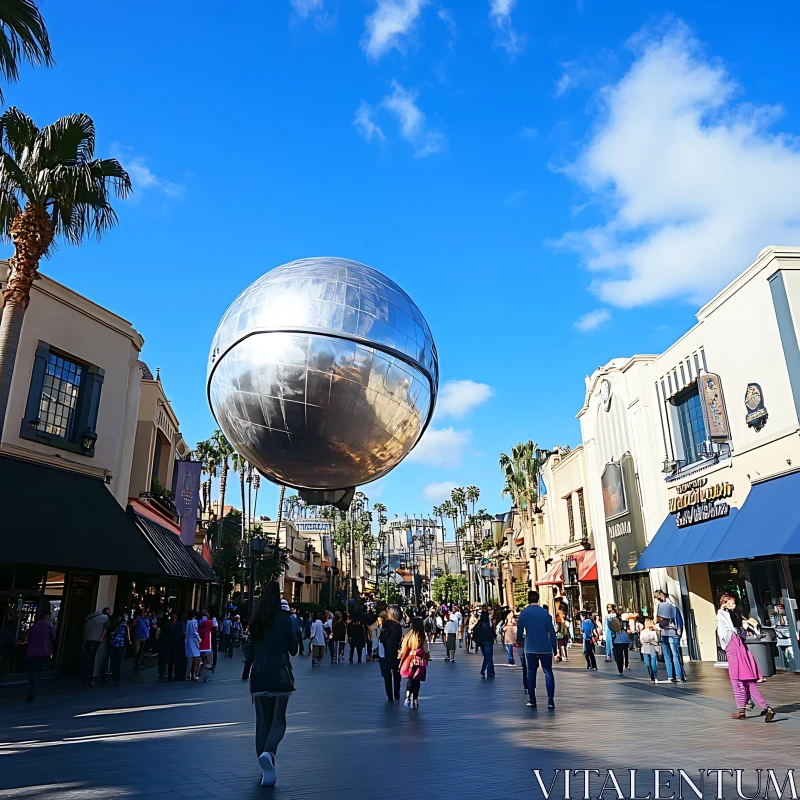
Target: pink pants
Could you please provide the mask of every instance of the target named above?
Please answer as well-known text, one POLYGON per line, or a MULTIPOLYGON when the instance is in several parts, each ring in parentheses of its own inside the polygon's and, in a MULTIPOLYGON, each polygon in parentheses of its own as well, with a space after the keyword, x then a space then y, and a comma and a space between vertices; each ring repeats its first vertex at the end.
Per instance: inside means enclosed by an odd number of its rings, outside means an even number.
POLYGON ((758 705, 763 708, 768 707, 757 686, 755 680, 740 680, 730 677, 731 682, 737 709, 744 709, 749 699, 751 699, 758 705))

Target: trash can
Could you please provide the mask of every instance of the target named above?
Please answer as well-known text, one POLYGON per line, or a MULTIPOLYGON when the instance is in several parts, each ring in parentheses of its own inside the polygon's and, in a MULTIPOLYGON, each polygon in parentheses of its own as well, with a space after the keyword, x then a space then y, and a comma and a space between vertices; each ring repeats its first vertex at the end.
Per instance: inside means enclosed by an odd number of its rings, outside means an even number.
POLYGON ((760 635, 747 635, 746 640, 747 646, 753 655, 764 677, 772 677, 775 673, 775 663, 773 653, 773 644, 772 637, 765 632, 760 635))

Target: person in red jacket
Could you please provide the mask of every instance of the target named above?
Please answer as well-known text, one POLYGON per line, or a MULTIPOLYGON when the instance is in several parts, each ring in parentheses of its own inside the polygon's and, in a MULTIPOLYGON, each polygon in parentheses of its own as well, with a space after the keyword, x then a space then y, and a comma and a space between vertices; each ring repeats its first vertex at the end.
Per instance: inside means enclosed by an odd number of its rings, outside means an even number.
POLYGON ((201 621, 198 626, 198 633, 200 637, 200 642, 199 647, 202 663, 201 669, 213 671, 212 652, 212 641, 211 639, 214 627, 213 622, 209 615, 208 611, 204 611, 201 621))

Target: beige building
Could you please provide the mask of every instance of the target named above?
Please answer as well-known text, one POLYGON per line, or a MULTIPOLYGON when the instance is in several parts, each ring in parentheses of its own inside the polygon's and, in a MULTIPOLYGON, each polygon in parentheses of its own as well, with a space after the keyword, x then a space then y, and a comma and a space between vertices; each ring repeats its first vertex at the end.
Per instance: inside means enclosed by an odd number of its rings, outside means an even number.
MULTIPOLYGON (((26 631, 43 608, 49 608, 55 621, 57 639, 54 666, 63 673, 74 673, 80 664, 83 620, 91 612, 105 606, 115 608, 130 599, 124 586, 152 579, 170 587, 174 598, 178 591, 170 581, 190 579, 207 581, 214 577, 206 565, 198 564, 175 537, 159 540, 147 536, 130 517, 128 503, 141 394, 140 352, 144 340, 128 321, 44 275, 33 286, 19 344, 0 449, 0 486, 7 511, 0 533, 0 628, 14 627, 16 643, 10 670, 23 669, 26 631)), ((0 289, 7 280, 7 262, 0 262, 0 289)))

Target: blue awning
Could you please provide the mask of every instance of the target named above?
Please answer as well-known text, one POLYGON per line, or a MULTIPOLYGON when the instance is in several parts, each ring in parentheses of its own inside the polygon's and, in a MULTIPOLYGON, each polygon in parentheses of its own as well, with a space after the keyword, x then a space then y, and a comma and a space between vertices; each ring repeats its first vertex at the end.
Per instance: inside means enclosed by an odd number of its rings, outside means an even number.
POLYGON ((764 556, 800 554, 800 470, 772 478, 754 484, 734 522, 713 552, 709 561, 723 561, 764 556))
POLYGON ((737 509, 731 508, 728 516, 678 528, 675 515, 671 514, 666 518, 636 564, 635 570, 639 571, 657 568, 699 563, 704 563, 718 559, 711 557, 727 534, 737 516, 737 509))

